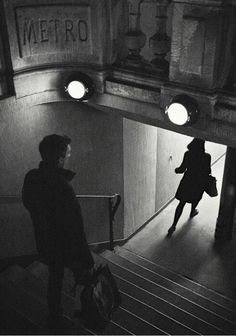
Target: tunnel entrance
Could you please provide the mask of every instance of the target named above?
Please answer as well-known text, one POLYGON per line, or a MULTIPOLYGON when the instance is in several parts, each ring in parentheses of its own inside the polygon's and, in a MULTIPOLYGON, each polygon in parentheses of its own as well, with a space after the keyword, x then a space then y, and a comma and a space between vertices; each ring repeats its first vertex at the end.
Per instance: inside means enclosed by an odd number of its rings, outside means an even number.
MULTIPOLYGON (((173 202, 176 191, 183 174, 175 174, 175 168, 181 164, 183 156, 187 149, 187 145, 191 142, 192 138, 181 134, 156 127, 125 119, 124 120, 124 193, 125 203, 127 204, 125 216, 126 227, 125 225, 126 236, 132 234, 133 229, 137 229, 152 218, 161 213, 163 209, 173 202), (128 204, 132 205, 130 208, 128 204)), ((220 196, 220 190, 222 182, 224 162, 226 150, 226 146, 211 142, 206 141, 205 146, 206 151, 211 155, 212 176, 216 176, 219 195, 215 198, 211 198, 204 192, 203 198, 199 205, 201 208, 201 203, 205 202, 209 204, 214 215, 214 223, 211 223, 211 227, 215 226, 218 212, 220 196)), ((190 211, 190 204, 186 204, 184 212, 190 211)), ((169 220, 171 226, 172 216, 169 220)))
POLYGON ((124 119, 124 129, 125 153, 124 157, 125 185, 124 199, 125 203, 125 220, 127 225, 128 221, 132 225, 143 220, 144 225, 141 229, 137 228, 136 232, 126 243, 124 247, 139 255, 172 271, 190 278, 205 286, 229 295, 232 294, 233 286, 229 285, 234 279, 233 272, 229 277, 229 272, 236 257, 235 246, 235 237, 219 250, 215 245, 214 236, 219 208, 221 187, 224 169, 226 146, 206 141, 206 152, 210 153, 212 158, 212 174, 217 178, 218 196, 214 198, 209 197, 205 192, 198 206, 199 213, 195 218, 189 219, 190 204, 187 204, 179 221, 176 230, 171 238, 167 239, 167 232, 172 223, 176 206, 178 202, 174 197, 181 176, 174 174, 174 168, 180 165, 186 146, 192 138, 147 125, 124 119), (148 217, 140 219, 143 213, 148 217), (150 209, 155 209, 152 214, 150 209))

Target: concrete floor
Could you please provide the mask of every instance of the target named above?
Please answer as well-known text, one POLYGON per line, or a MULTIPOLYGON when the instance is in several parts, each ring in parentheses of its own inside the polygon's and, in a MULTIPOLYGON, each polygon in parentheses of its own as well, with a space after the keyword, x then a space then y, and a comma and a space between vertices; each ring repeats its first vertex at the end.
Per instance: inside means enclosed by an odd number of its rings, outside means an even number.
MULTIPOLYGON (((180 219, 176 230, 170 239, 166 237, 168 228, 171 226, 176 206, 179 201, 175 200, 167 207, 154 219, 124 245, 124 247, 144 257, 169 269, 185 276, 207 287, 234 299, 236 299, 236 232, 234 232, 232 240, 223 246, 217 246, 214 242, 214 234, 219 205, 220 196, 213 198, 204 193, 203 197, 198 206, 199 214, 192 219, 189 220, 190 204, 187 204, 180 219)), ((212 168, 212 175, 216 176, 219 195, 220 193, 224 164, 224 156, 212 168)))

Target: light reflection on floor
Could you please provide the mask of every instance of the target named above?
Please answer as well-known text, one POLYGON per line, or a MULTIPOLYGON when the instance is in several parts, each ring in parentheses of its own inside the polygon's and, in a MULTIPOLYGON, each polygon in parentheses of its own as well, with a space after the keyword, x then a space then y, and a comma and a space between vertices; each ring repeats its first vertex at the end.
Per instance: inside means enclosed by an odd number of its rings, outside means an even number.
MULTIPOLYGON (((186 276, 209 288, 213 289, 232 298, 236 299, 236 232, 234 233, 233 240, 223 246, 215 246, 214 237, 215 226, 218 213, 219 203, 220 197, 211 198, 205 193, 198 207, 200 213, 191 220, 189 219, 190 205, 186 205, 183 213, 176 230, 170 239, 166 238, 167 230, 171 226, 177 201, 175 200, 141 231, 129 241, 125 245, 126 248, 176 272, 186 276)), ((212 168, 212 175, 216 176, 218 185, 219 194, 222 181, 224 162, 224 158, 216 163, 212 168)))

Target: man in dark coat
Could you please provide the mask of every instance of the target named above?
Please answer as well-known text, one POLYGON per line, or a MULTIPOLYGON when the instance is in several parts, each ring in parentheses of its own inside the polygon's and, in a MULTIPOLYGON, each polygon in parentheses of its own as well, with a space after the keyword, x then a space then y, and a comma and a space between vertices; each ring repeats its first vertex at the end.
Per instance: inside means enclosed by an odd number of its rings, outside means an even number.
POLYGON ((84 284, 89 278, 94 262, 87 243, 84 231, 81 209, 70 182, 76 173, 64 168, 65 162, 69 158, 71 150, 70 144, 72 140, 66 136, 62 136, 54 134, 45 137, 41 142, 39 146, 39 150, 42 158, 38 169, 30 170, 25 177, 22 193, 23 204, 30 213, 34 227, 36 243, 37 248, 42 261, 47 264, 49 269, 48 291, 47 298, 50 317, 57 317, 60 312, 61 291, 64 273, 64 267, 69 267, 73 272, 75 277, 75 281, 84 284))

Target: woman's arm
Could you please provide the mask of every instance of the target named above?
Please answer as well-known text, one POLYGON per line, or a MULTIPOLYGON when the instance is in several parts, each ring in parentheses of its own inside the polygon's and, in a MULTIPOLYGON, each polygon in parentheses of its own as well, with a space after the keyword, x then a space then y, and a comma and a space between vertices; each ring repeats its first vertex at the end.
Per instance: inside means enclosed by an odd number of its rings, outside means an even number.
POLYGON ((208 167, 207 168, 208 170, 207 174, 210 175, 211 173, 211 155, 210 154, 206 155, 208 156, 208 167))
POLYGON ((180 166, 175 169, 175 173, 179 174, 184 173, 187 168, 188 154, 188 152, 185 152, 183 159, 183 160, 180 166))

